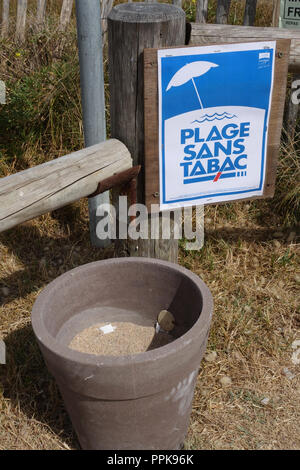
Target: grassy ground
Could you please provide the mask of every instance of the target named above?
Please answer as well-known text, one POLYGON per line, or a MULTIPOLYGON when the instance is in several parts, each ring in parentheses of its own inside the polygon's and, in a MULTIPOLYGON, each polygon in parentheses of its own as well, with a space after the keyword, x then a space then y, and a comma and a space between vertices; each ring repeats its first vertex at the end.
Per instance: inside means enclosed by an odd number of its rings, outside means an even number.
MULTIPOLYGON (((300 137, 297 133, 293 142, 283 137, 278 171, 276 195, 270 200, 205 207, 205 245, 199 252, 187 252, 181 245, 179 262, 202 277, 213 293, 215 306, 206 359, 201 364, 186 447, 192 449, 300 449, 299 417, 299 366, 294 342, 299 338, 299 247, 297 238, 299 214, 299 161, 300 137)), ((91 248, 89 241, 87 203, 84 199, 77 204, 41 217, 0 235, 0 338, 4 338, 7 348, 7 364, 0 367, 0 449, 71 449, 79 447, 55 383, 47 371, 33 335, 30 322, 30 314, 34 300, 42 288, 60 274, 76 266, 113 255, 113 249, 98 250, 91 248)), ((26 46, 15 46, 12 41, 1 42, 0 78, 8 82, 9 101, 0 111, 0 175, 4 176, 82 147, 82 135, 78 67, 73 23, 62 39, 51 28, 39 36, 32 33, 26 46), (64 39, 64 48, 59 47, 64 39)), ((241 17, 240 2, 233 2, 231 13, 232 22, 238 23, 241 17)), ((265 2, 259 2, 265 25, 271 16, 265 2)), ((212 8, 209 13, 212 22, 214 12, 212 8)))

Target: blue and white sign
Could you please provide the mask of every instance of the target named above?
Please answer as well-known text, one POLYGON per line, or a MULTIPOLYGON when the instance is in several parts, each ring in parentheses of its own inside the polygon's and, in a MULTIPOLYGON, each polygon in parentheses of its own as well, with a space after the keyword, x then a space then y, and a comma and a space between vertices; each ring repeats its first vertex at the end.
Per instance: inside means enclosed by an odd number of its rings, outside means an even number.
POLYGON ((262 195, 265 175, 267 138, 273 82, 276 42, 232 44, 158 50, 159 118, 160 201, 160 210, 169 210, 178 207, 220 202, 262 195))

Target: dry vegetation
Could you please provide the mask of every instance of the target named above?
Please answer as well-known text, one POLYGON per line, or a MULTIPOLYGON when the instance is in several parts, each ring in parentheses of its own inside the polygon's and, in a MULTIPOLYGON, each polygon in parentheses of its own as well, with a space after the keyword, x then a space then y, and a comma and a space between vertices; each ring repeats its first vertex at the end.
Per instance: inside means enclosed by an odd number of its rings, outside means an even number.
MULTIPOLYGON (((299 368, 292 360, 294 340, 299 339, 299 247, 297 238, 299 210, 299 133, 292 142, 283 136, 276 195, 273 200, 210 206, 205 207, 205 245, 199 252, 186 252, 182 242, 179 262, 202 277, 213 293, 215 305, 213 321, 208 346, 208 357, 201 364, 186 447, 190 449, 300 449, 299 368)), ((55 383, 48 374, 31 329, 30 314, 34 300, 44 286, 63 272, 88 262, 113 256, 113 249, 98 250, 91 247, 89 241, 87 202, 83 200, 77 204, 22 225, 0 235, 0 338, 4 338, 7 348, 7 364, 0 367, 0 449, 73 449, 79 446, 55 383)), ((78 70, 73 22, 64 38, 64 50, 56 53, 60 40, 51 25, 41 36, 31 32, 27 46, 17 46, 11 41, 1 42, 0 73, 9 86, 9 102, 0 112, 0 175, 3 176, 68 152, 82 146, 78 70)), ((269 2, 258 2, 266 25, 271 18, 269 2)), ((233 1, 231 16, 237 24, 241 16, 241 2, 233 1)))

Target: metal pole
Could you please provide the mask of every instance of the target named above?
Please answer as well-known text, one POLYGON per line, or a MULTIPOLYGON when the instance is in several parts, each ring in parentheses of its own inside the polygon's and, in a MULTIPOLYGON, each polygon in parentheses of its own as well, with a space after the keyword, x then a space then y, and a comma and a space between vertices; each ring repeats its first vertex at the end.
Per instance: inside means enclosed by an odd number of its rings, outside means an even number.
MULTIPOLYGON (((86 147, 96 144, 106 139, 105 105, 104 88, 101 19, 100 4, 100 0, 76 0, 76 7, 77 29, 79 57, 82 106, 84 137, 86 147)), ((96 234, 96 227, 101 217, 96 216, 97 207, 105 203, 109 204, 109 191, 89 199, 90 236, 92 245, 99 247, 107 246, 111 240, 99 240, 96 234)))

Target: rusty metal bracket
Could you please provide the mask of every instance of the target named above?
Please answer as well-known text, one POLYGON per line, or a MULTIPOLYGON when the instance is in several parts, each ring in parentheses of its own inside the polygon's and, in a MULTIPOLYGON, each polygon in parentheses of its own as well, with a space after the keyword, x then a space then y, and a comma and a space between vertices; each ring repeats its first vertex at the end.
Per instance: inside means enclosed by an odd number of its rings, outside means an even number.
POLYGON ((120 186, 120 194, 127 194, 129 198, 131 206, 137 202, 136 190, 137 186, 137 177, 141 169, 140 164, 129 169, 113 175, 113 176, 107 178, 99 183, 95 192, 87 197, 90 198, 102 193, 115 187, 120 186))

